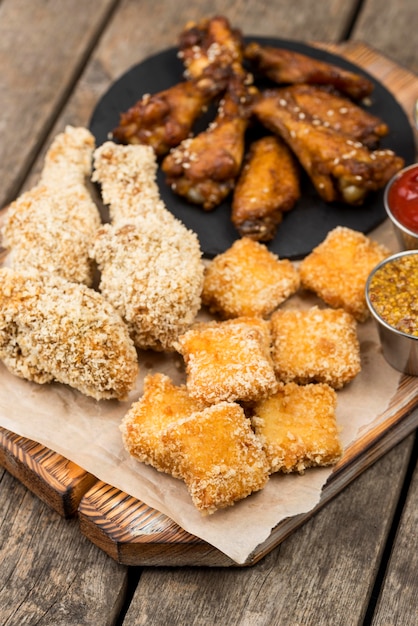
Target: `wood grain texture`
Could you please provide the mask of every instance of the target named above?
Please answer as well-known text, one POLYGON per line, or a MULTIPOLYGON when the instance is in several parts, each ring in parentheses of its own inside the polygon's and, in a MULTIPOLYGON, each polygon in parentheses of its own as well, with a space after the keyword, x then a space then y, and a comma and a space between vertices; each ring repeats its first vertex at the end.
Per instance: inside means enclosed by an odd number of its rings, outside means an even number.
POLYGON ((219 551, 182 529, 168 517, 123 492, 100 481, 91 488, 82 499, 79 509, 80 528, 82 533, 119 563, 144 566, 167 565, 231 566, 235 563, 219 551))
POLYGON ((81 537, 76 520, 65 520, 34 496, 7 472, 0 472, 0 509, 1 513, 0 532, 0 624, 15 626, 41 624, 45 626, 110 626, 114 624, 124 599, 127 585, 127 569, 117 564, 89 541, 81 537))
POLYGON ((15 198, 44 140, 66 99, 86 61, 107 17, 116 0, 96 0, 92 3, 81 0, 55 0, 51 3, 47 0, 3 0, 0 5, 0 87, 2 140, 0 144, 0 208, 15 198))
POLYGON ((0 464, 35 494, 63 517, 69 517, 76 514, 81 498, 92 485, 96 482, 96 478, 75 464, 56 453, 35 442, 17 435, 0 427, 0 464))
POLYGON ((232 569, 182 568, 171 570, 166 568, 144 569, 124 622, 124 626, 143 624, 162 626, 169 623, 174 626, 186 623, 191 626, 207 624, 219 624, 255 626, 318 626, 356 626, 362 624, 367 602, 380 561, 382 549, 389 531, 398 493, 401 488, 413 442, 408 439, 395 448, 378 463, 365 472, 355 483, 346 489, 324 509, 262 560, 253 568, 232 569))
POLYGON ((387 0, 383 6, 380 0, 368 0, 362 3, 362 7, 352 33, 352 38, 365 41, 377 49, 383 52, 396 63, 405 67, 416 74, 418 73, 418 57, 416 53, 418 11, 416 0, 387 0))
POLYGON ((383 624, 402 624, 402 626, 416 626, 418 619, 417 579, 418 565, 417 541, 418 527, 418 467, 416 464, 400 522, 379 599, 376 612, 373 618, 373 626, 379 626, 383 624))

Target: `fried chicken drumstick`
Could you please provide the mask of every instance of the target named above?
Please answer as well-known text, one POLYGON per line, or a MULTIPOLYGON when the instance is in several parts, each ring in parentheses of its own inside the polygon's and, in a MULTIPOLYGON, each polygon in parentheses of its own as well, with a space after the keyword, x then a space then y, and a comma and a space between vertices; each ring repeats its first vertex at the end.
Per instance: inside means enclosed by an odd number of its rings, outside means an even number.
POLYGON ((247 236, 254 240, 267 241, 272 239, 285 211, 292 209, 300 195, 298 166, 290 150, 279 137, 271 136, 266 136, 252 143, 234 192, 231 219, 241 236, 247 236))
POLYGON ((162 169, 166 176, 167 182, 175 193, 186 198, 192 203, 200 205, 206 210, 211 210, 221 203, 232 190, 241 167, 244 154, 244 136, 248 125, 253 91, 246 83, 246 75, 236 73, 231 78, 224 98, 221 102, 215 119, 205 131, 192 138, 186 139, 177 147, 172 149, 162 162, 162 169))
POLYGON ((370 151, 362 144, 353 140, 331 128, 320 124, 314 124, 312 118, 306 114, 297 113, 287 106, 275 90, 264 92, 253 107, 253 112, 263 125, 282 137, 297 157, 311 179, 318 193, 325 202, 342 201, 352 205, 361 204, 368 193, 382 188, 397 171, 402 168, 404 161, 390 150, 382 150, 370 151))
POLYGON ((323 85, 331 85, 352 98, 358 100, 370 95, 373 89, 373 83, 365 77, 355 73, 291 50, 259 45, 254 41, 245 46, 244 57, 252 63, 259 73, 266 76, 271 80, 279 84, 289 84, 301 83, 323 85))

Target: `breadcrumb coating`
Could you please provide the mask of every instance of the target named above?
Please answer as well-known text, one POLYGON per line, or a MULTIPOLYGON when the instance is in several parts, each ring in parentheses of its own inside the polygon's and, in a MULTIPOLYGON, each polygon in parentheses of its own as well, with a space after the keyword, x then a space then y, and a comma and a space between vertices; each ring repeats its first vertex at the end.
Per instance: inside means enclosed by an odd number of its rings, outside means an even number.
POLYGON ((368 276, 374 267, 391 253, 385 246, 374 241, 362 233, 342 226, 338 226, 328 233, 324 241, 315 248, 301 263, 299 267, 301 282, 303 287, 314 292, 328 305, 335 308, 342 308, 353 315, 357 321, 362 322, 366 320, 369 314, 365 296, 365 287, 368 276))
POLYGON ((125 325, 119 316, 100 294, 84 285, 70 282, 58 276, 42 274, 34 271, 23 273, 4 267, 0 269, 0 358, 12 373, 28 380, 43 384, 54 381, 66 384, 97 400, 114 398, 123 399, 134 386, 138 372, 137 353, 125 325))
POLYGON ((236 502, 263 488, 268 480, 268 464, 261 443, 252 430, 250 421, 245 415, 242 407, 235 403, 221 402, 170 424, 162 434, 163 444, 177 465, 177 473, 185 482, 194 504, 199 511, 205 515, 212 514, 218 510, 232 505, 236 502))
POLYGON ((167 454, 161 439, 162 431, 173 422, 189 416, 193 413, 204 408, 203 404, 189 396, 185 385, 176 386, 168 376, 160 373, 156 373, 145 376, 143 394, 139 400, 133 403, 122 421, 120 428, 124 445, 127 451, 139 461, 151 465, 158 470, 178 476, 175 470, 176 465, 169 454, 167 454))
POLYGON ((57 136, 46 156, 40 183, 30 190, 24 193, 8 207, 2 232, 3 240, 2 245, 9 251, 8 264, 15 269, 24 271, 30 268, 43 272, 55 273, 71 281, 83 283, 89 286, 93 283, 94 266, 89 256, 88 251, 95 234, 101 223, 99 212, 90 194, 86 180, 91 168, 91 160, 94 148, 94 138, 86 129, 67 127, 64 133, 57 136))
POLYGON ((272 356, 277 377, 282 382, 295 382, 301 384, 316 382, 327 383, 335 389, 341 388, 355 377, 361 371, 360 349, 357 333, 357 326, 354 317, 342 309, 321 309, 314 307, 308 310, 278 310, 271 316, 271 329, 273 340, 272 356))
POLYGON ((95 148, 95 139, 88 129, 81 127, 66 126, 65 131, 56 136, 46 154, 40 181, 43 185, 60 189, 65 185, 84 184, 90 179, 92 167, 92 162, 93 152, 95 148))
POLYGON ((216 256, 206 269, 202 297, 202 301, 212 313, 218 313, 224 319, 245 316, 257 316, 266 317, 285 300, 299 289, 300 281, 298 271, 288 259, 280 259, 264 245, 249 238, 244 237, 235 241, 233 245, 223 253, 216 256))
POLYGON ((256 435, 260 437, 269 463, 270 472, 303 472, 307 467, 331 465, 336 463, 342 455, 342 447, 339 437, 339 430, 336 419, 337 392, 328 385, 321 383, 300 386, 292 382, 287 384, 281 383, 277 392, 253 406, 254 414, 252 420, 256 435))
POLYGON ((270 354, 271 340, 268 322, 260 318, 244 317, 226 321, 202 323, 180 336, 174 347, 182 354, 186 365, 186 385, 191 396, 211 404, 223 401, 254 401, 276 391, 277 383, 270 354))
POLYGON ((113 223, 143 215, 159 213, 164 219, 167 211, 161 199, 156 179, 158 165, 153 147, 144 145, 119 145, 108 140, 94 151, 94 169, 91 181, 100 183, 102 199, 108 205, 110 218, 113 223))
POLYGON ((167 212, 168 216, 165 222, 156 214, 141 216, 126 222, 120 221, 115 224, 106 224, 98 232, 91 254, 96 261, 101 272, 99 288, 104 297, 115 307, 127 324, 135 345, 141 349, 172 350, 172 343, 191 326, 200 307, 204 268, 197 236, 167 212))

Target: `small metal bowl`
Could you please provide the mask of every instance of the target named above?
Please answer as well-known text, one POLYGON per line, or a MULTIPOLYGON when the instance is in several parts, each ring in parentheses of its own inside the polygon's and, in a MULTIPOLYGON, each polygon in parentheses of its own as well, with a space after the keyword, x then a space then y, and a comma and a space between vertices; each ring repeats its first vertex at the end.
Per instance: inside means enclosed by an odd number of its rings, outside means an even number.
POLYGON ((384 205, 386 212, 392 223, 399 244, 402 250, 413 250, 418 249, 418 233, 411 230, 404 225, 393 215, 389 200, 389 193, 393 183, 397 180, 406 172, 414 168, 418 170, 418 163, 414 163, 402 169, 393 176, 386 186, 384 194, 384 205))
MULTIPOLYGON (((372 292, 376 287, 376 275, 380 281, 379 286, 382 290, 383 296, 385 287, 394 289, 393 279, 391 282, 389 276, 385 276, 385 270, 381 271, 383 267, 392 264, 399 267, 404 257, 415 257, 416 269, 418 274, 418 250, 415 251, 403 251, 392 255, 381 262, 373 269, 368 278, 365 290, 366 299, 370 312, 376 323, 384 357, 390 365, 401 372, 414 376, 418 376, 418 336, 404 332, 390 323, 389 316, 386 320, 376 308, 381 308, 372 302, 376 302, 372 292)), ((414 281, 408 281, 408 289, 413 290, 413 297, 418 302, 418 289, 413 286, 409 287, 414 281)), ((400 301, 399 293, 395 293, 394 298, 398 306, 400 301)), ((417 326, 418 310, 412 314, 417 326)))

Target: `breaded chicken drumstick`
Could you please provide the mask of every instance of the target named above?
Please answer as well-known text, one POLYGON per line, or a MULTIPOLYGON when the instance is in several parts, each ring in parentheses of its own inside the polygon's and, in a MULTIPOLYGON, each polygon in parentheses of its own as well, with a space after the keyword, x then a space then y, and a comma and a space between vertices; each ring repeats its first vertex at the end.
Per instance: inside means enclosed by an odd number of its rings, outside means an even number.
POLYGON ((108 142, 96 150, 94 179, 101 184, 104 202, 108 202, 112 223, 103 226, 98 232, 90 253, 96 261, 101 272, 99 288, 105 297, 119 312, 127 324, 137 347, 145 349, 170 350, 173 341, 191 325, 200 307, 204 268, 198 238, 167 210, 158 195, 153 173, 156 167, 156 157, 148 146, 123 146, 108 142))
POLYGON ((0 268, 0 358, 10 372, 22 378, 38 383, 59 382, 68 385, 97 400, 114 398, 123 400, 134 386, 138 372, 137 354, 126 327, 121 318, 99 293, 83 285, 72 283, 60 277, 32 272, 23 273, 7 268, 0 268))
POLYGON ((101 222, 99 212, 88 188, 94 144, 94 138, 87 129, 67 127, 65 131, 56 137, 47 153, 39 184, 17 198, 8 208, 2 233, 4 247, 9 251, 9 264, 18 270, 25 270, 30 267, 39 271, 54 273, 72 281, 91 285, 93 280, 93 265, 88 255, 90 244, 101 222))

